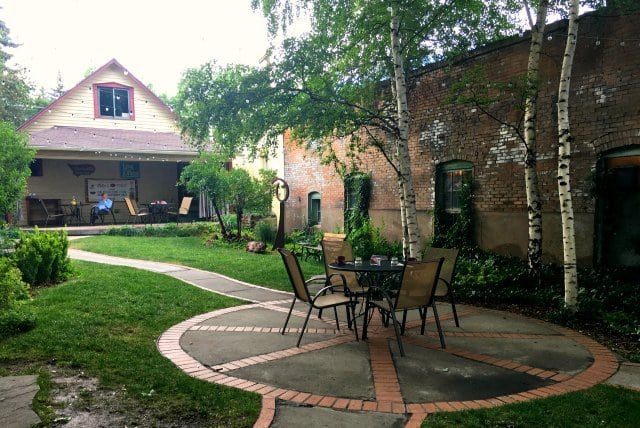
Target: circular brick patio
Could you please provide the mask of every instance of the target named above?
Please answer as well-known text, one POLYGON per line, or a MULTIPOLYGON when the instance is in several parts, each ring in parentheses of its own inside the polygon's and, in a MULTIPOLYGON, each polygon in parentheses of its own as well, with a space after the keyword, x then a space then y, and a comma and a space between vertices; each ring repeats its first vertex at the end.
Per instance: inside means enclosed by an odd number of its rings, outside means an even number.
POLYGON ((618 360, 609 350, 577 332, 533 319, 497 311, 463 306, 459 308, 461 328, 455 328, 446 304, 439 306, 447 343, 447 349, 441 349, 431 318, 425 336, 419 335, 419 320, 411 317, 403 340, 407 356, 400 357, 392 328, 384 328, 375 316, 366 342, 356 342, 353 333, 344 325, 337 331, 335 320, 329 317, 311 319, 300 348, 294 347, 305 314, 303 306, 297 306, 285 336, 279 334, 290 300, 277 300, 223 309, 197 316, 168 329, 158 340, 158 349, 182 370, 192 376, 203 380, 259 393, 263 396, 263 408, 256 426, 270 426, 276 412, 276 401, 354 412, 378 412, 410 416, 408 426, 418 426, 428 413, 486 408, 567 393, 587 388, 604 381, 617 371, 618 360))

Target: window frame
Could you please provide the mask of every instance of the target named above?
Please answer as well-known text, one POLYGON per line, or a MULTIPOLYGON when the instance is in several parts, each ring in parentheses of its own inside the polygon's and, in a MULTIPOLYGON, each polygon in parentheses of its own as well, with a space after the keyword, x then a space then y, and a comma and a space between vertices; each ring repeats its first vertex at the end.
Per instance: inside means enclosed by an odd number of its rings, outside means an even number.
POLYGON ((134 87, 129 86, 114 82, 108 82, 104 83, 96 83, 92 85, 93 89, 94 105, 94 118, 98 119, 119 120, 135 120, 134 87), (129 113, 130 113, 128 118, 120 117, 115 116, 115 111, 113 116, 103 115, 100 112, 100 88, 120 89, 127 90, 128 94, 129 113))
POLYGON ((437 176, 438 184, 436 188, 436 200, 441 206, 444 212, 454 214, 458 214, 462 208, 454 206, 453 196, 455 192, 454 187, 455 186, 454 179, 450 180, 451 188, 447 190, 445 187, 447 183, 446 176, 449 174, 454 174, 461 176, 462 183, 464 180, 464 176, 468 173, 469 182, 473 182, 474 176, 474 168, 471 162, 459 160, 454 160, 443 163, 437 167, 437 176))

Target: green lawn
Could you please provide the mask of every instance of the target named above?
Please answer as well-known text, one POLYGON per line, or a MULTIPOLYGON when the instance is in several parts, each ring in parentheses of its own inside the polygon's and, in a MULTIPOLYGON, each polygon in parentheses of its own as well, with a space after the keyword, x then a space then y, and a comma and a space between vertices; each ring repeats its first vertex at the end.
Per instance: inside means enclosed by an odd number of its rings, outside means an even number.
MULTIPOLYGON (((174 263, 219 273, 239 280, 280 290, 291 291, 291 286, 282 261, 280 255, 274 252, 269 252, 265 254, 256 254, 247 252, 237 246, 216 242, 212 247, 205 247, 202 238, 194 237, 140 237, 98 236, 70 242, 72 247, 85 250, 117 256, 174 263)), ((300 260, 301 266, 306 277, 323 273, 323 266, 317 262, 300 260)))
MULTIPOLYGON (((170 327, 192 316, 216 309, 241 304, 240 301, 204 291, 163 275, 128 268, 81 262, 73 262, 78 274, 74 279, 54 287, 38 290, 35 299, 29 303, 37 316, 37 325, 31 332, 0 341, 0 367, 16 366, 27 367, 34 372, 45 372, 42 367, 53 361, 58 365, 84 372, 88 375, 99 379, 102 386, 111 390, 126 391, 127 406, 142 408, 151 417, 150 425, 251 426, 259 414, 260 400, 258 395, 197 380, 183 373, 157 351, 155 342, 159 335, 170 327)), ((40 383, 47 388, 46 374, 40 383)))
POLYGON ((551 398, 512 405, 508 405, 492 409, 435 414, 427 418, 422 426, 427 428, 463 426, 464 427, 572 427, 637 427, 640 420, 640 392, 604 385, 599 385, 588 390, 551 398))

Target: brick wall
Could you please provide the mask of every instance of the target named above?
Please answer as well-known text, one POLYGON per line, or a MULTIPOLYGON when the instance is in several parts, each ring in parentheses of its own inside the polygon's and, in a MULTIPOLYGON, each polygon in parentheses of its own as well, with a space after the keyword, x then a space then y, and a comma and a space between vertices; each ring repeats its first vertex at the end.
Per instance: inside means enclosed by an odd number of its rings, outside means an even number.
MULTIPOLYGON (((432 68, 413 80, 409 94, 411 116, 410 133, 410 152, 423 233, 427 236, 431 234, 431 215, 435 198, 435 168, 440 163, 452 160, 470 161, 474 166, 477 240, 482 247, 504 253, 522 256, 526 254, 527 227, 522 148, 514 132, 470 106, 453 106, 448 102, 453 84, 466 72, 475 66, 482 66, 491 80, 503 82, 525 73, 530 40, 523 39, 486 47, 449 67, 432 68)), ((594 245, 594 220, 595 202, 589 192, 598 154, 611 149, 640 143, 640 47, 637 29, 640 24, 640 15, 606 17, 589 14, 581 18, 571 89, 570 112, 575 142, 573 146, 572 179, 579 259, 583 263, 591 263, 594 245)), ((541 66, 541 90, 539 99, 538 130, 539 175, 544 211, 544 251, 546 259, 561 259, 561 240, 556 178, 557 158, 556 103, 560 65, 564 48, 566 28, 563 22, 548 26, 551 39, 545 36, 541 66)), ((304 150, 285 136, 285 177, 291 186, 292 196, 288 205, 288 228, 300 227, 306 216, 308 192, 319 191, 322 195, 323 229, 330 230, 341 225, 344 193, 342 183, 331 167, 320 165, 317 156, 304 150)), ((377 223, 385 222, 384 233, 393 240, 401 237, 395 175, 380 154, 368 152, 361 155, 361 169, 372 174, 373 187, 370 214, 377 223)), ((491 107, 503 116, 518 116, 512 107, 507 104, 491 107)), ((335 142, 337 153, 344 152, 342 142, 335 142)))

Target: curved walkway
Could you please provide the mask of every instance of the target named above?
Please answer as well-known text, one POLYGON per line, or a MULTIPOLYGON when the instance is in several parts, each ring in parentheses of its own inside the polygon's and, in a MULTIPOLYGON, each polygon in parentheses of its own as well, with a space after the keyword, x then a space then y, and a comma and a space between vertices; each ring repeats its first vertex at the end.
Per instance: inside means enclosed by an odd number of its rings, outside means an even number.
POLYGON ((256 426, 297 426, 303 419, 305 427, 324 426, 345 426, 364 423, 369 426, 418 426, 429 413, 492 407, 556 395, 588 388, 607 379, 618 370, 618 360, 608 349, 575 331, 533 319, 502 312, 459 305, 461 328, 455 328, 446 304, 439 306, 447 343, 447 349, 440 349, 432 319, 425 337, 418 334, 419 319, 410 319, 404 341, 407 357, 399 357, 392 330, 383 327, 378 319, 374 318, 367 342, 357 342, 345 325, 338 331, 332 317, 312 318, 301 347, 294 347, 305 314, 302 306, 296 307, 286 335, 278 333, 290 304, 291 294, 240 282, 211 272, 175 265, 107 256, 73 249, 68 252, 72 258, 95 262, 128 266, 165 274, 210 291, 247 300, 254 303, 219 310, 193 317, 171 328, 160 337, 157 344, 159 351, 187 374, 203 380, 259 393, 263 396, 263 408, 256 426))

